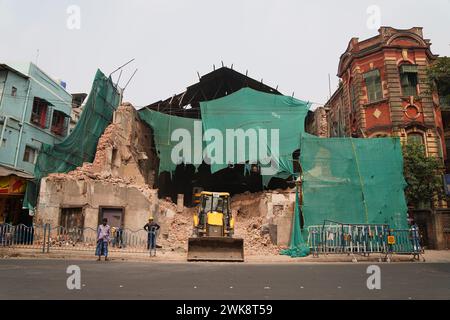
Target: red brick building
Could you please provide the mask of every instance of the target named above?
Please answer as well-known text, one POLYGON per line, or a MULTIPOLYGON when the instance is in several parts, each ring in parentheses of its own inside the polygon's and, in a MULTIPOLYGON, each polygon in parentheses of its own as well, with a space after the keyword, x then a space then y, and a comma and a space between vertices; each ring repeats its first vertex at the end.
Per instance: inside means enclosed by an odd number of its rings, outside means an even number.
MULTIPOLYGON (((430 93, 427 81, 426 69, 438 57, 431 52, 430 41, 423 37, 422 28, 416 27, 406 30, 401 30, 388 27, 381 27, 377 36, 361 41, 357 38, 351 39, 345 52, 341 55, 337 74, 340 79, 339 87, 326 104, 330 137, 345 136, 373 138, 387 136, 399 136, 403 142, 418 141, 424 143, 428 155, 446 159, 445 139, 438 96, 430 93)), ((426 240, 430 246, 437 248, 449 248, 448 240, 443 232, 448 223, 448 213, 440 212, 430 208, 414 212, 414 217, 425 233, 426 240)))

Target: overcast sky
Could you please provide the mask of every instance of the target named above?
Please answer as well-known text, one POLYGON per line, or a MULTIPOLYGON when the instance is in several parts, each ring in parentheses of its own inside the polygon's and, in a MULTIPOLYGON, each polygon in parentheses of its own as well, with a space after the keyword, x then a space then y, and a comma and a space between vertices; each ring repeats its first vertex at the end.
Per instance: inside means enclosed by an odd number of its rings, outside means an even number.
POLYGON ((17 61, 36 61, 39 48, 38 66, 52 76, 65 80, 69 92, 89 92, 96 69, 100 68, 107 74, 133 57, 137 60, 126 68, 122 77, 122 86, 136 68, 140 69, 125 92, 125 99, 137 106, 143 106, 183 91, 185 87, 197 81, 197 71, 202 75, 221 65, 221 61, 244 74, 247 69, 250 76, 274 87, 278 85, 282 93, 318 103, 324 103, 328 96, 328 74, 331 74, 332 89, 336 89, 338 60, 352 37, 367 38, 377 34, 377 24, 402 28, 422 26, 425 38, 431 39, 433 53, 450 57, 450 0, 400 0, 396 1, 358 0, 334 1, 264 0, 80 0, 0 0, 0 62, 17 61), (72 4, 80 9, 80 24, 77 26, 76 11, 66 12, 72 4))

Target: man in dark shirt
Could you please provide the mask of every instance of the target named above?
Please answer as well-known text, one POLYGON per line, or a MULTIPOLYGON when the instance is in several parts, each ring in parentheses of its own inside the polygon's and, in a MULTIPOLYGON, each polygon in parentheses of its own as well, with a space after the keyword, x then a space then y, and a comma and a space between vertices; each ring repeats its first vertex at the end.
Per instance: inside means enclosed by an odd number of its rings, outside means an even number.
POLYGON ((150 250, 150 256, 152 256, 152 252, 154 253, 153 255, 156 256, 156 231, 160 229, 160 225, 155 222, 154 221, 153 217, 150 217, 147 224, 144 227, 144 231, 145 229, 148 233, 148 238, 147 249, 150 250))

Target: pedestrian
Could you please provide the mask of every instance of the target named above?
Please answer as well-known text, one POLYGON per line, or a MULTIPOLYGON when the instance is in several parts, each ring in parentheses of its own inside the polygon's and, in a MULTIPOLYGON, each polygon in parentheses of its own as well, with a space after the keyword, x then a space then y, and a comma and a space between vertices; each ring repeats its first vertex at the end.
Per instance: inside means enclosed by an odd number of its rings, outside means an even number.
POLYGON ((123 248, 123 238, 124 226, 122 223, 118 229, 117 229, 115 237, 116 241, 116 244, 120 249, 123 248))
POLYGON ((155 222, 154 221, 153 217, 150 217, 147 224, 144 227, 144 231, 145 229, 148 233, 148 237, 147 250, 150 250, 150 256, 152 256, 152 252, 154 253, 153 255, 156 256, 156 231, 160 229, 160 226, 155 222))
POLYGON ((116 247, 116 229, 115 227, 111 227, 110 237, 111 239, 111 243, 113 247, 116 247))
POLYGON ((100 259, 103 254, 105 257, 105 261, 108 261, 108 244, 110 236, 110 227, 107 223, 107 218, 103 218, 102 223, 98 228, 97 237, 96 255, 98 256, 98 261, 102 260, 100 259))

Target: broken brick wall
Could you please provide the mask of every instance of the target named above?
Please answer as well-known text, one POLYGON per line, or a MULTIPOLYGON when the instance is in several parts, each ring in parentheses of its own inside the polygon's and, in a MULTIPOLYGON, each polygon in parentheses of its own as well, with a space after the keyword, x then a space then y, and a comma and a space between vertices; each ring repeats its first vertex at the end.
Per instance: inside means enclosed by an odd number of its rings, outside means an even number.
POLYGON ((163 218, 166 210, 159 210, 159 201, 157 197, 157 190, 149 187, 153 185, 156 160, 151 150, 153 141, 150 129, 139 121, 134 107, 130 104, 125 103, 118 108, 114 115, 113 123, 108 126, 98 142, 96 154, 93 163, 85 163, 80 167, 66 174, 52 174, 42 180, 39 200, 36 218, 37 222, 48 222, 54 225, 60 225, 60 214, 62 208, 75 207, 83 208, 84 222, 84 227, 96 228, 98 224, 99 213, 100 207, 111 207, 125 209, 123 218, 125 227, 134 230, 141 229, 150 215, 155 215, 155 219, 163 218))
POLYGON ((246 249, 250 253, 263 253, 274 254, 278 253, 279 249, 289 245, 292 226, 292 218, 294 210, 295 196, 295 192, 292 188, 285 190, 275 190, 256 193, 244 193, 233 196, 231 204, 233 213, 236 218, 236 236, 244 238, 244 242, 246 249))

